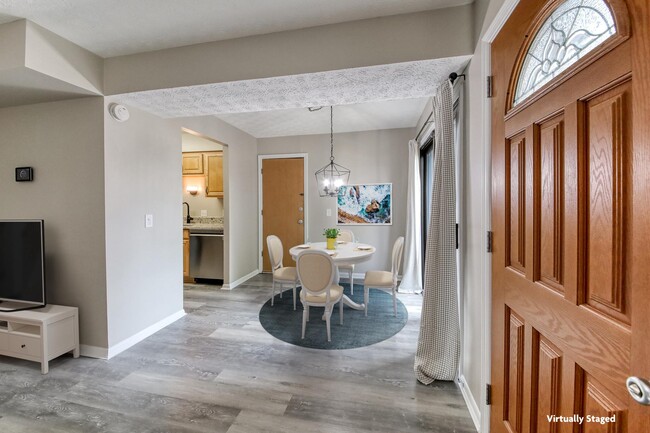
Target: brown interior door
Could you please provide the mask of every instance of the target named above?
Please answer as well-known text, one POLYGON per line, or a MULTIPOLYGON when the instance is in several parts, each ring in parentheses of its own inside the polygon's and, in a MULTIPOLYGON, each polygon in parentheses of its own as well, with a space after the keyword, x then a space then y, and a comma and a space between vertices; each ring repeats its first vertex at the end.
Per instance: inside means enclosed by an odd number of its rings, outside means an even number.
POLYGON ((262 205, 263 237, 263 270, 268 273, 271 269, 266 241, 266 237, 272 234, 277 236, 281 239, 284 249, 284 266, 291 266, 292 260, 288 252, 290 247, 304 243, 304 158, 283 158, 279 159, 262 159, 262 187, 263 201, 262 205))
POLYGON ((618 35, 513 108, 511 102, 526 41, 534 36, 536 27, 560 1, 521 0, 492 45, 494 96, 492 107, 492 216, 494 235, 492 295, 492 387, 491 432, 606 432, 631 433, 650 431, 650 408, 634 402, 627 391, 626 380, 629 376, 650 376, 646 347, 649 343, 648 230, 648 216, 650 198, 648 162, 650 143, 648 108, 650 84, 635 81, 648 76, 649 52, 638 37, 648 37, 648 0, 613 1, 618 35), (639 31, 629 13, 627 6, 645 14, 645 28, 639 31), (586 416, 613 417, 603 425, 586 416), (549 417, 577 415, 581 417, 569 422, 549 417))

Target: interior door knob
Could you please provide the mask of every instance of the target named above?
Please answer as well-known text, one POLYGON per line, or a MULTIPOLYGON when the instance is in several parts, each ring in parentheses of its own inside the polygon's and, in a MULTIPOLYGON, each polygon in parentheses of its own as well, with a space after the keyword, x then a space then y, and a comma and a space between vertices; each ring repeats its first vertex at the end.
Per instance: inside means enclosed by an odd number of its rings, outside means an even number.
POLYGON ((630 376, 626 381, 627 388, 631 396, 639 403, 645 405, 650 405, 650 384, 648 381, 635 376, 630 376))
POLYGON ((301 219, 299 219, 298 222, 299 225, 302 225, 303 224, 303 220, 301 219))

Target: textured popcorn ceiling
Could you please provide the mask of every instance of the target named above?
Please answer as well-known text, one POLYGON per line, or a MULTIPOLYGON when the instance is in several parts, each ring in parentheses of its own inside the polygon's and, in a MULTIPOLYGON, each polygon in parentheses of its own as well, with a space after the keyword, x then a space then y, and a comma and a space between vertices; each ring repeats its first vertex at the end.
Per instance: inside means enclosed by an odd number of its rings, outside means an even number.
MULTIPOLYGON (((424 109, 429 98, 418 98, 345 105, 339 105, 334 108, 334 134, 338 133, 415 127, 418 120, 424 109)), ((330 111, 328 106, 313 112, 305 108, 246 113, 217 115, 220 119, 257 138, 280 137, 300 135, 329 134, 330 130, 330 111)))
POLYGON ((456 57, 307 74, 167 89, 139 92, 120 95, 118 99, 122 103, 133 106, 166 118, 199 116, 232 113, 248 113, 322 106, 333 106, 430 97, 450 73, 462 70, 471 56, 456 57))
POLYGON ((385 16, 409 13, 467 4, 473 0, 232 0, 0 0, 0 24, 25 18, 103 57, 114 56, 235 38, 385 16))

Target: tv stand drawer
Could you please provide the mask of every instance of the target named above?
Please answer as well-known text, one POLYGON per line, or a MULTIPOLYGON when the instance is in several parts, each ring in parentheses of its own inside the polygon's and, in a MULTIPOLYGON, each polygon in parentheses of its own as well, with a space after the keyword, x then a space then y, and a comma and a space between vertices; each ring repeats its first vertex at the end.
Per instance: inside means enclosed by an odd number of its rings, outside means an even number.
POLYGON ((9 343, 8 350, 13 353, 22 354, 30 356, 39 356, 42 354, 41 339, 38 337, 32 337, 21 335, 9 334, 9 343))

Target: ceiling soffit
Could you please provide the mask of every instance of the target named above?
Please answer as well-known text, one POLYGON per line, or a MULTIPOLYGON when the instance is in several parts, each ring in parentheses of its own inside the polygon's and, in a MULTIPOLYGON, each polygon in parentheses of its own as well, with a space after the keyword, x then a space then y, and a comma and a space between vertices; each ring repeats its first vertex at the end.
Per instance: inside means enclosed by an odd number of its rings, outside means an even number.
POLYGON ((318 106, 343 105, 400 99, 419 98, 433 95, 440 84, 450 73, 462 70, 469 60, 469 55, 438 59, 297 75, 164 89, 123 94, 118 96, 119 101, 165 118, 188 117, 230 113, 243 113, 318 106))

